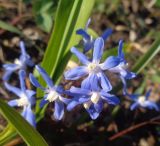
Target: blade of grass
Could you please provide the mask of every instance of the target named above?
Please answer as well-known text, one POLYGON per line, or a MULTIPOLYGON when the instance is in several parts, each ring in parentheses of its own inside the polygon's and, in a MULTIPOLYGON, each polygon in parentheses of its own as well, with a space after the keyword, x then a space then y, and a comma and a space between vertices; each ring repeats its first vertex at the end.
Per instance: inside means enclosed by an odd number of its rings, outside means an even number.
POLYGON ((3 29, 4 29, 11 32, 16 33, 20 35, 22 35, 22 32, 17 28, 16 27, 5 22, 0 20, 0 28, 3 29))
POLYGON ((160 50, 160 33, 158 33, 156 39, 149 50, 141 57, 140 58, 133 67, 132 71, 138 74, 139 73, 145 68, 148 64, 155 56, 160 50))
POLYGON ((13 139, 17 137, 17 132, 16 131, 11 124, 8 124, 5 128, 0 134, 0 145, 4 145, 11 141, 13 139))
POLYGON ((42 137, 26 120, 14 109, 7 104, 1 99, 0 100, 0 111, 1 113, 14 128, 27 144, 31 146, 37 146, 35 145, 42 146, 48 146, 44 139, 42 137))

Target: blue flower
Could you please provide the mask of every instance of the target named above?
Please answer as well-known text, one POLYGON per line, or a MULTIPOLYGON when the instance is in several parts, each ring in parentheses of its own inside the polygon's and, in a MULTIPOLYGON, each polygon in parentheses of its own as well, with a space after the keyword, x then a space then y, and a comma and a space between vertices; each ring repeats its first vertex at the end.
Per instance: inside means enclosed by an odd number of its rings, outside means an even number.
MULTIPOLYGON (((104 102, 115 105, 119 104, 119 99, 114 95, 110 94, 104 90, 99 88, 95 86, 94 85, 93 89, 94 90, 81 88, 71 87, 70 91, 74 96, 74 98, 68 103, 67 108, 68 111, 72 110, 75 106, 82 104, 89 114, 92 119, 96 119, 99 115, 103 108, 104 102)), ((96 85, 96 83, 93 84, 96 85)))
POLYGON ((125 59, 124 57, 124 53, 122 52, 123 46, 123 42, 121 39, 119 42, 118 52, 118 56, 117 57, 120 61, 118 65, 114 67, 109 69, 110 72, 118 73, 119 75, 125 79, 131 79, 137 76, 136 75, 136 74, 132 72, 131 72, 126 68, 128 68, 128 64, 125 59))
POLYGON ((118 65, 120 60, 119 59, 118 57, 111 56, 107 58, 104 62, 105 63, 100 63, 100 60, 102 56, 103 52, 104 44, 104 40, 100 37, 95 40, 94 45, 93 54, 93 58, 91 62, 85 55, 78 51, 75 47, 71 48, 71 52, 75 54, 83 65, 84 66, 79 66, 66 72, 65 73, 64 75, 66 80, 76 80, 87 75, 89 76, 82 82, 82 87, 85 86, 87 86, 94 83, 94 82, 98 82, 95 80, 98 80, 101 85, 101 87, 107 91, 110 91, 112 88, 110 82, 107 77, 104 73, 104 71, 114 67, 118 65))
POLYGON ((54 116, 56 120, 61 120, 63 118, 64 112, 64 103, 66 103, 70 100, 65 98, 62 95, 64 92, 63 88, 60 86, 54 86, 52 80, 48 75, 44 69, 37 65, 36 64, 36 68, 43 78, 47 84, 49 86, 46 88, 42 87, 35 77, 31 74, 30 75, 30 80, 33 85, 38 88, 39 88, 45 92, 44 98, 42 100, 40 104, 40 107, 43 107, 45 104, 54 102, 54 116))
POLYGON ((31 59, 31 58, 26 52, 25 47, 23 42, 21 40, 20 45, 21 50, 21 54, 19 58, 20 59, 15 59, 15 62, 12 64, 4 64, 3 67, 4 68, 6 72, 4 73, 3 78, 4 81, 8 81, 9 80, 12 73, 16 71, 21 69, 25 70, 27 65, 32 67, 34 64, 31 59))
MULTIPOLYGON (((89 19, 84 29, 79 29, 75 32, 78 34, 82 36, 83 38, 84 49, 84 53, 88 52, 88 51, 94 47, 94 43, 95 39, 94 40, 92 36, 88 34, 88 26, 90 23, 91 19, 89 19)), ((111 35, 112 31, 111 29, 109 29, 105 30, 105 32, 100 36, 102 37, 104 41, 108 39, 107 38, 111 35)))
POLYGON ((31 108, 35 103, 35 98, 32 96, 36 93, 35 92, 31 90, 27 90, 25 84, 25 80, 26 74, 24 70, 20 70, 19 73, 20 84, 21 88, 18 88, 11 85, 6 82, 4 83, 6 88, 10 91, 17 95, 19 98, 20 99, 15 99, 8 102, 9 105, 13 107, 15 106, 19 107, 23 107, 23 110, 21 114, 31 125, 35 127, 36 126, 35 117, 34 113, 33 113, 31 108))
POLYGON ((147 91, 147 92, 145 96, 141 96, 138 94, 133 94, 129 95, 128 93, 128 95, 134 102, 130 107, 131 110, 133 110, 139 107, 147 108, 150 109, 154 109, 158 111, 159 111, 159 109, 158 105, 154 102, 150 100, 149 99, 149 95, 150 97, 151 90, 147 91))

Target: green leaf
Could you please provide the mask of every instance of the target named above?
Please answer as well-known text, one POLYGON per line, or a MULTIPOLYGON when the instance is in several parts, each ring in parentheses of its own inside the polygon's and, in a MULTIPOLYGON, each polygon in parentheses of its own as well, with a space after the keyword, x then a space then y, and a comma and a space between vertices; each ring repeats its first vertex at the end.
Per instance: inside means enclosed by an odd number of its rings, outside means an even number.
MULTIPOLYGON (((44 57, 41 65, 53 79, 55 83, 56 82, 62 74, 69 59, 71 55, 70 54, 70 48, 78 43, 81 38, 79 35, 76 35, 76 30, 79 28, 83 28, 88 19, 94 4, 94 0, 69 0, 71 1, 65 0, 61 0, 59 4, 57 12, 53 31, 50 38, 44 57)), ((39 104, 37 104, 36 111, 37 115, 41 110, 39 107, 39 104)), ((40 77, 40 83, 44 86, 45 86, 45 82, 40 77)), ((41 95, 39 90, 38 92, 38 96, 42 96, 42 93, 41 95)))
POLYGON ((154 42, 149 50, 141 57, 140 58, 136 63, 134 66, 132 71, 138 73, 140 73, 148 64, 155 56, 160 50, 160 33, 158 33, 157 36, 156 40, 154 42))
MULTIPOLYGON (((42 62, 42 66, 46 69, 45 70, 50 74, 51 78, 58 69, 56 71, 56 68, 59 68, 58 63, 61 61, 59 60, 63 60, 62 57, 66 55, 71 47, 75 45, 79 42, 80 38, 76 33, 75 33, 77 29, 83 27, 85 24, 89 16, 91 9, 93 6, 94 1, 92 0, 84 1, 86 0, 70 0, 70 2, 67 1, 69 0, 61 0, 59 5, 56 17, 54 29, 49 42, 47 49, 42 62)), ((55 77, 54 80, 56 80, 55 77)))
POLYGON ((15 129, 16 128, 12 128, 14 127, 10 124, 8 124, 6 128, 0 133, 0 145, 4 145, 11 141, 13 139, 17 137, 17 133, 15 129))
POLYGON ((52 24, 52 18, 49 14, 44 12, 44 13, 41 14, 42 19, 43 19, 41 24, 39 24, 42 29, 43 27, 43 29, 47 31, 45 32, 50 32, 50 31, 52 27, 53 22, 52 24))
POLYGON ((7 104, 1 99, 0 100, 0 111, 1 113, 7 120, 15 129, 18 133, 28 145, 33 146, 37 146, 35 145, 42 146, 48 146, 44 139, 42 137, 26 120, 14 109, 7 104))
POLYGON ((5 22, 0 20, 0 28, 11 32, 16 33, 20 35, 22 35, 22 32, 17 28, 16 27, 5 22))
POLYGON ((34 14, 37 25, 44 31, 48 33, 50 32, 53 24, 54 15, 57 7, 57 4, 59 0, 35 0, 33 1, 32 2, 32 7, 33 5, 32 11, 33 9, 33 14, 34 14))
POLYGON ((156 0, 155 6, 160 7, 160 0, 156 0))

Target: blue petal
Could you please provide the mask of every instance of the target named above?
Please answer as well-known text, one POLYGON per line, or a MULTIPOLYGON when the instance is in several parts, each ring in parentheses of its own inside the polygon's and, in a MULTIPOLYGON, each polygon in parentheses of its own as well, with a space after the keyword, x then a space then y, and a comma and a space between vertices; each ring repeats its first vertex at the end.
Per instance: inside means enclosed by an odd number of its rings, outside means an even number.
POLYGON ((31 61, 29 57, 28 60, 27 58, 25 63, 29 66, 31 67, 34 66, 34 62, 32 60, 31 61))
POLYGON ((86 109, 90 116, 93 120, 98 118, 99 114, 96 110, 93 104, 92 104, 89 109, 86 109))
POLYGON ((100 81, 101 87, 105 90, 107 91, 105 92, 112 90, 112 86, 106 75, 102 72, 98 73, 98 76, 100 81))
POLYGON ((45 104, 49 103, 48 102, 48 100, 46 100, 46 97, 49 95, 47 94, 43 97, 45 98, 41 100, 40 104, 40 108, 43 108, 45 104))
POLYGON ((34 75, 30 73, 29 76, 30 82, 36 87, 42 89, 40 90, 45 90, 45 88, 41 86, 37 79, 33 76, 34 75))
POLYGON ((90 41, 84 42, 84 53, 88 52, 88 51, 94 47, 94 40, 92 40, 90 41))
POLYGON ((36 101, 33 95, 37 94, 36 93, 35 91, 30 90, 26 90, 27 97, 29 101, 31 104, 32 105, 34 105, 36 101))
POLYGON ((17 106, 17 100, 15 99, 8 102, 8 104, 12 107, 17 106))
POLYGON ((90 89, 94 91, 99 91, 99 89, 100 89, 98 80, 99 80, 96 74, 91 74, 91 76, 90 74, 88 78, 89 78, 90 89))
POLYGON ((159 111, 160 110, 156 103, 155 103, 151 101, 147 101, 145 102, 143 107, 146 107, 150 109, 156 109, 154 110, 159 111))
POLYGON ((20 68, 21 67, 17 64, 4 64, 3 67, 4 68, 7 70, 14 71, 20 68))
POLYGON ((100 36, 102 37, 104 41, 108 39, 108 38, 112 33, 112 29, 109 29, 105 30, 103 34, 100 36))
POLYGON ((24 92, 26 89, 25 80, 26 76, 26 72, 24 70, 20 70, 19 72, 20 86, 22 91, 24 92))
POLYGON ((135 110, 139 105, 136 101, 135 103, 133 103, 130 107, 131 110, 135 110))
POLYGON ((68 104, 67 106, 67 110, 70 111, 78 105, 86 102, 90 100, 90 98, 87 98, 84 96, 80 97, 76 97, 72 99, 71 100, 68 104))
POLYGON ((118 57, 122 58, 123 60, 124 58, 124 53, 122 52, 123 46, 123 40, 121 40, 119 41, 118 52, 118 57))
POLYGON ((27 110, 26 113, 25 117, 28 122, 34 127, 36 127, 35 115, 34 114, 32 111, 30 106, 28 106, 26 110, 27 110))
POLYGON ((61 96, 60 99, 63 103, 68 104, 69 103, 71 99, 65 98, 61 96))
POLYGON ((127 94, 132 100, 137 101, 137 98, 141 95, 139 94, 127 94))
POLYGON ((127 85, 126 81, 124 77, 120 76, 121 80, 123 84, 123 94, 125 95, 129 95, 127 89, 127 85))
POLYGON ((22 55, 25 56, 27 55, 24 43, 23 41, 20 41, 20 47, 22 55))
POLYGON ((63 86, 60 85, 58 86, 55 85, 54 88, 57 92, 63 94, 65 90, 64 91, 63 86))
POLYGON ((96 104, 94 104, 95 111, 96 110, 99 114, 101 112, 103 108, 103 104, 102 100, 98 100, 100 101, 96 104))
POLYGON ((15 94, 19 97, 21 97, 21 96, 23 93, 20 89, 10 85, 6 82, 4 84, 7 89, 8 90, 14 93, 15 94))
POLYGON ((61 120, 63 118, 64 112, 64 106, 63 102, 62 102, 58 100, 56 100, 55 103, 54 116, 56 120, 61 120))
POLYGON ((85 40, 90 40, 90 36, 86 31, 82 29, 78 29, 76 32, 77 34, 82 36, 85 40))
POLYGON ((88 60, 88 59, 84 54, 80 52, 74 47, 72 47, 71 50, 71 52, 75 54, 78 58, 82 64, 86 65, 90 63, 88 60))
POLYGON ((77 67, 72 69, 65 72, 64 75, 65 79, 68 80, 76 80, 88 74, 87 68, 83 66, 79 66, 77 67))
POLYGON ((91 21, 91 18, 89 18, 86 24, 85 28, 86 32, 91 21))
POLYGON ((21 114, 26 120, 27 111, 27 107, 24 107, 22 112, 21 114))
POLYGON ((43 68, 38 65, 36 65, 36 68, 42 76, 45 81, 46 81, 47 85, 51 88, 53 87, 53 81, 52 80, 43 68))
POLYGON ((67 105, 67 110, 70 111, 78 105, 81 103, 77 102, 79 101, 73 100, 67 105))
POLYGON ((3 78, 2 76, 3 81, 8 81, 9 80, 11 75, 13 72, 14 71, 6 71, 3 76, 3 78))
POLYGON ((36 94, 36 92, 32 90, 26 90, 27 96, 27 97, 31 97, 36 94))
POLYGON ((82 95, 88 95, 92 92, 91 91, 87 89, 74 87, 73 86, 70 88, 70 92, 73 93, 74 93, 82 95))
POLYGON ((81 88, 87 89, 91 89, 90 81, 90 77, 89 76, 83 80, 81 84, 81 88))
POLYGON ((120 62, 120 59, 117 57, 111 56, 107 58, 104 63, 101 64, 102 71, 103 70, 107 70, 117 66, 120 62))
POLYGON ((146 100, 148 100, 148 98, 150 95, 152 90, 150 90, 152 89, 148 90, 145 96, 146 100))
POLYGON ((122 68, 120 68, 116 67, 118 68, 114 67, 116 68, 114 69, 116 73, 118 73, 123 77, 126 79, 127 79, 131 76, 128 76, 131 74, 127 74, 130 72, 126 72, 128 71, 122 68))
POLYGON ((101 94, 101 98, 108 102, 108 104, 111 104, 116 105, 120 103, 120 100, 114 95, 108 93, 103 90, 99 93, 101 94))
POLYGON ((104 40, 103 39, 99 37, 99 38, 96 39, 94 43, 93 56, 93 61, 91 62, 98 63, 99 63, 103 53, 104 44, 104 40))
POLYGON ((120 72, 122 76, 126 79, 131 79, 136 77, 136 74, 132 72, 130 72, 126 70, 127 71, 122 71, 120 72))

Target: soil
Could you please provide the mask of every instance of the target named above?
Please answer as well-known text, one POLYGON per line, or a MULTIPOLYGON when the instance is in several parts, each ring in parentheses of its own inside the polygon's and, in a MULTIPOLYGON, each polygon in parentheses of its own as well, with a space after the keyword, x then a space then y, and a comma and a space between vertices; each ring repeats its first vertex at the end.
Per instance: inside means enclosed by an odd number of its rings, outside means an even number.
MULTIPOLYGON (((126 146, 156 146, 160 145, 160 121, 156 121, 157 123, 147 124, 123 135, 113 140, 109 138, 121 131, 140 123, 146 122, 160 114, 154 110, 138 109, 132 112, 129 108, 130 102, 119 92, 115 93, 121 98, 121 103, 117 110, 112 106, 108 108, 106 104, 102 113, 98 119, 94 121, 90 119, 85 110, 81 107, 77 107, 74 111, 65 113, 64 119, 60 122, 55 121, 52 117, 53 110, 52 109, 52 105, 49 105, 46 111, 45 117, 37 124, 37 129, 46 140, 50 146, 126 146), (113 109, 115 112, 113 115, 113 109)), ((160 8, 155 4, 153 0, 140 1, 136 0, 132 1, 124 0, 118 0, 117 3, 112 3, 108 1, 104 2, 103 5, 101 3, 97 3, 91 16, 92 20, 90 27, 100 35, 107 28, 113 28, 113 35, 107 40, 106 47, 109 50, 118 46, 118 40, 123 39, 126 44, 126 59, 129 61, 131 69, 137 58, 141 57, 149 48, 154 40, 156 39, 157 33, 160 29, 160 8)), ((0 76, 1 78, 4 72, 2 65, 7 62, 13 62, 15 58, 19 56, 20 52, 19 45, 19 40, 24 40, 28 53, 32 56, 33 60, 36 64, 40 63, 44 54, 50 34, 45 32, 37 26, 32 10, 32 5, 23 3, 19 6, 17 1, 7 0, 0 0, 0 20, 7 22, 15 26, 23 32, 24 37, 12 32, 0 29, 0 76)), ((158 54, 151 62, 138 76, 138 77, 130 82, 129 91, 133 92, 140 88, 144 91, 143 95, 148 89, 153 88, 152 99, 159 102, 159 96, 160 94, 159 87, 160 80, 153 80, 152 77, 159 76, 160 72, 159 62, 158 61, 160 54, 158 54), (145 87, 141 84, 145 81, 145 87)), ((6 101, 15 95, 10 93, 4 88, 2 79, 0 78, 1 85, 0 90, 0 96, 6 101)), ((1 132, 7 123, 0 115, 0 130, 1 132)), ((18 86, 19 84, 16 74, 11 78, 11 83, 18 86)), ((80 83, 73 82, 72 85, 77 85, 80 83)), ((114 79, 113 84, 117 81, 114 79)))

